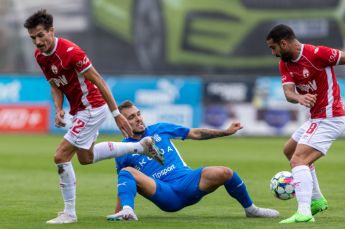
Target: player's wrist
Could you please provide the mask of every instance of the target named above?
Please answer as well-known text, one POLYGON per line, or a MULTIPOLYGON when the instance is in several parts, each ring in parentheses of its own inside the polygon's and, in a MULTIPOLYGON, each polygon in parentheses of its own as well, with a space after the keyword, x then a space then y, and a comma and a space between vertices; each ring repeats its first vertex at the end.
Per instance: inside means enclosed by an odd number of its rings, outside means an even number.
POLYGON ((117 108, 112 111, 111 112, 114 118, 118 117, 121 113, 120 113, 118 109, 117 108))

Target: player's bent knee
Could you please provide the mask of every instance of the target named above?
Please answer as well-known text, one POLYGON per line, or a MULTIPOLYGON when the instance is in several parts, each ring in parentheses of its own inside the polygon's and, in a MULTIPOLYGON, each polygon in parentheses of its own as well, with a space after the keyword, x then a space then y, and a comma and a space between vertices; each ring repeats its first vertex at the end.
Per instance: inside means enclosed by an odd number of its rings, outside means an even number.
POLYGON ((77 154, 78 160, 81 165, 85 165, 92 164, 93 162, 93 152, 89 150, 79 149, 77 152, 77 154))
POLYGON ((222 173, 221 174, 224 181, 228 180, 229 179, 233 176, 233 171, 229 168, 225 167, 222 169, 222 173))
POLYGON ((302 158, 295 156, 293 156, 290 161, 290 165, 292 169, 293 168, 300 165, 307 165, 306 161, 305 163, 304 160, 302 158))
POLYGON ((91 159, 79 159, 78 157, 78 160, 81 165, 86 165, 94 163, 93 162, 93 160, 91 159))

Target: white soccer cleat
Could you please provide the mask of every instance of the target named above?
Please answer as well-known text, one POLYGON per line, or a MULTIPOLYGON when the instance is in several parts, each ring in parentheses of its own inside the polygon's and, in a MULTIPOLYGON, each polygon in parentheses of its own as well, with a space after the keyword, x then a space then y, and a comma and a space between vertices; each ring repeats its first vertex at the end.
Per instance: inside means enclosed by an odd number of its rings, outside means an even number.
POLYGON ((151 137, 144 137, 144 138, 140 140, 140 144, 143 146, 144 150, 143 154, 144 154, 152 158, 157 161, 162 165, 164 164, 164 159, 165 161, 163 154, 159 148, 155 145, 155 142, 153 138, 151 137))
POLYGON ((46 222, 48 224, 65 224, 76 223, 77 221, 77 217, 74 215, 69 214, 64 212, 59 212, 57 217, 46 222))
POLYGON ((246 216, 249 217, 269 218, 275 218, 280 216, 280 214, 277 210, 266 208, 260 208, 255 206, 255 208, 250 211, 246 211, 246 216))
POLYGON ((118 221, 122 220, 133 221, 137 221, 138 219, 132 208, 128 207, 124 207, 122 210, 115 214, 108 215, 106 218, 108 221, 118 221))

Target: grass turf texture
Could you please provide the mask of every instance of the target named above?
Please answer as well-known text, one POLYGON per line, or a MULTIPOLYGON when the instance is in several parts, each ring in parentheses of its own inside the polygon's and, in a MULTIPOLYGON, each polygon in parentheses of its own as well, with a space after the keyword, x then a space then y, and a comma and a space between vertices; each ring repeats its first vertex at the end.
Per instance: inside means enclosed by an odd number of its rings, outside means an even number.
MULTIPOLYGON (((54 151, 62 136, 50 135, 0 135, 0 228, 70 228, 194 228, 305 228, 306 224, 292 225, 278 225, 279 221, 292 215, 296 209, 296 199, 285 201, 275 199, 269 189, 269 181, 276 172, 289 169, 288 163, 282 154, 282 146, 287 138, 240 138, 234 137, 202 141, 174 141, 187 164, 193 168, 210 165, 221 165, 228 166, 236 170, 245 182, 254 201, 257 206, 272 207, 280 211, 281 215, 280 219, 246 219, 241 207, 234 199, 230 198, 222 187, 193 206, 188 207, 176 213, 167 213, 163 212, 150 202, 139 195, 136 199, 136 213, 139 218, 139 222, 107 222, 104 217, 113 211, 116 192, 116 179, 113 160, 102 161, 94 165, 81 166, 74 157, 74 166, 77 177, 77 203, 78 223, 71 225, 46 225, 45 221, 56 216, 56 212, 64 209, 58 185, 59 181, 53 159, 54 151)), ((317 171, 321 188, 329 203, 330 209, 316 216, 316 223, 308 224, 308 228, 342 228, 345 222, 345 203, 343 197, 345 192, 344 181, 345 143, 343 139, 339 139, 334 144, 326 157, 317 162, 317 171)), ((98 141, 113 140, 113 136, 101 136, 98 141)))

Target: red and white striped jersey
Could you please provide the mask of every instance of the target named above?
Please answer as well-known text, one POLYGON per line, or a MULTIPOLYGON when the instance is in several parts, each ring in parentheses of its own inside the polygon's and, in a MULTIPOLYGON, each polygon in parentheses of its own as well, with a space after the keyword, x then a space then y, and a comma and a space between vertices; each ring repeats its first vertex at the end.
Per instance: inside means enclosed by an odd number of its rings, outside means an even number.
POLYGON ((297 59, 290 62, 285 62, 281 60, 279 65, 282 78, 282 84, 295 84, 297 92, 300 94, 317 94, 317 99, 315 105, 310 109, 311 117, 312 119, 319 118, 325 118, 341 116, 345 116, 345 111, 341 99, 339 86, 334 71, 333 66, 339 63, 341 52, 342 51, 323 46, 315 46, 307 44, 302 44, 300 55, 297 59))
POLYGON ((35 51, 35 57, 47 80, 54 83, 61 90, 68 100, 70 104, 70 114, 75 115, 78 111, 102 106, 105 102, 97 87, 83 76, 82 73, 88 70, 93 65, 83 50, 78 46, 72 42, 62 38, 55 38, 55 46, 51 53, 48 54, 42 53, 37 49, 35 51))

